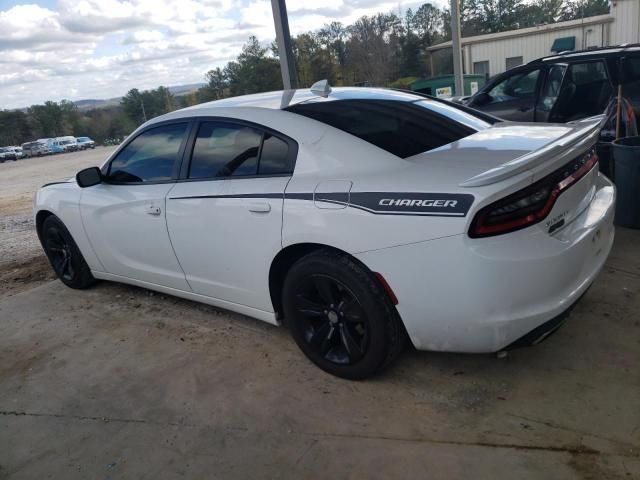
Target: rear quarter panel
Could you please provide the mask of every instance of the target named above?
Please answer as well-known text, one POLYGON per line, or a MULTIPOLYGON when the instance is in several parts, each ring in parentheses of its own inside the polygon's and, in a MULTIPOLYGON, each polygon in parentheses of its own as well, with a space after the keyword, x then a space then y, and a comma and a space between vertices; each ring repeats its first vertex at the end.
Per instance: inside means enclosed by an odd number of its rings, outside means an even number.
POLYGON ((377 203, 382 198, 415 198, 424 194, 433 194, 422 198, 444 198, 448 195, 467 195, 474 200, 470 192, 455 186, 439 183, 436 172, 428 167, 413 164, 336 130, 325 134, 322 143, 304 144, 300 145, 296 170, 286 189, 283 223, 283 246, 301 243, 321 243, 352 253, 384 248, 459 234, 465 231, 468 215, 459 217, 445 216, 418 216, 409 209, 403 214, 384 212, 373 212, 358 208, 363 196, 371 197, 367 205, 383 210, 377 203), (334 191, 349 203, 349 207, 335 205, 331 208, 323 208, 317 189, 327 184, 350 185, 350 191, 334 191))

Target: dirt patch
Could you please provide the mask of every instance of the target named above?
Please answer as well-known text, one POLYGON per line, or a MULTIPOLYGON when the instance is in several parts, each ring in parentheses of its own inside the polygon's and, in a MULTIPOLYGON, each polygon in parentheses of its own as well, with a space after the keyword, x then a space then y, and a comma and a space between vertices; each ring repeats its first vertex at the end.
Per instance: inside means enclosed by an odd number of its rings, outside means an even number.
POLYGON ((30 289, 43 283, 54 280, 56 277, 46 257, 42 254, 23 260, 16 260, 3 264, 0 273, 0 298, 13 295, 22 291, 30 289))
POLYGON ((37 189, 42 185, 49 182, 68 179, 84 167, 101 164, 114 148, 97 148, 95 150, 58 155, 51 157, 31 158, 0 165, 0 298, 24 291, 56 278, 41 248, 35 229, 32 210, 32 199, 37 189))

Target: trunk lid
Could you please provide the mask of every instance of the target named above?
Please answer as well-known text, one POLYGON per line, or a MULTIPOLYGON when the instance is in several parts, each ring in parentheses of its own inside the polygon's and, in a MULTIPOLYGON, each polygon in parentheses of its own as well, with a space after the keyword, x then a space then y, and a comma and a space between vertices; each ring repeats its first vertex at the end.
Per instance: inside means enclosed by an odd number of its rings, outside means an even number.
POLYGON ((559 168, 581 152, 587 150, 597 139, 599 122, 595 120, 574 125, 562 124, 511 123, 507 122, 498 124, 452 143, 406 159, 411 164, 428 166, 442 173, 446 182, 450 182, 463 188, 480 187, 500 182, 528 170, 535 174, 541 171, 553 170, 554 166, 559 168))
MULTIPOLYGON (((589 204, 594 196, 598 179, 598 168, 588 168, 584 164, 586 154, 597 141, 600 122, 596 119, 566 125, 544 124, 524 124, 502 123, 434 150, 406 159, 413 164, 438 168, 438 180, 459 186, 457 192, 473 193, 477 200, 472 211, 476 212, 499 201, 501 205, 514 194, 518 195, 525 188, 538 189, 531 184, 552 183, 551 189, 563 185, 550 210, 545 210, 544 218, 534 225, 551 234, 560 230, 578 216, 589 204)), ((471 213, 470 221, 476 213, 471 213)))

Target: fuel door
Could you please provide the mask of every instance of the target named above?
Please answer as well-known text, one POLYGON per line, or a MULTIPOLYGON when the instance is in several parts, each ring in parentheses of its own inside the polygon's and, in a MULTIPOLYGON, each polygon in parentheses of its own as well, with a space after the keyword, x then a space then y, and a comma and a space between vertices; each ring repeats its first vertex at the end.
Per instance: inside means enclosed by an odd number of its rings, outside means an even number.
POLYGON ((346 208, 350 201, 350 191, 352 187, 352 181, 346 180, 328 180, 321 182, 315 187, 314 194, 314 203, 317 208, 324 209, 341 209, 346 208))

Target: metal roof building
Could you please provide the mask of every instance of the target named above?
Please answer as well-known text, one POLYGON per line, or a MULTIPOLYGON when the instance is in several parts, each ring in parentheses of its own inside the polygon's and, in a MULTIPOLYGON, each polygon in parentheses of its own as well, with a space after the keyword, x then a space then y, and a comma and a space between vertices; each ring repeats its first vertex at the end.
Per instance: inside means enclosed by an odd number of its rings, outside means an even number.
MULTIPOLYGON (((515 30, 461 38, 464 73, 483 74, 491 76, 555 52, 569 50, 579 50, 628 43, 640 43, 640 0, 612 0, 609 14, 515 30)), ((451 42, 445 42, 427 48, 432 54, 438 51, 451 48, 451 42)))

